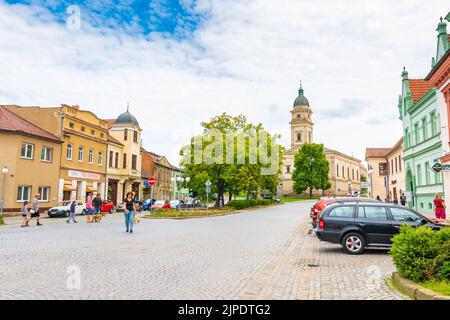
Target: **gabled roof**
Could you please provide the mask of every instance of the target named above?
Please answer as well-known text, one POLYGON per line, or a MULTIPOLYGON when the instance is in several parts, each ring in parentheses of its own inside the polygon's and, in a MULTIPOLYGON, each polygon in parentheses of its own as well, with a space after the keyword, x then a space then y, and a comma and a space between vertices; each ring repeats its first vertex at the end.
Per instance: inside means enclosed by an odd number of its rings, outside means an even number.
POLYGON ((123 144, 119 141, 110 135, 108 133, 108 142, 111 142, 117 144, 121 146, 123 146, 123 144))
POLYGON ((366 153, 365 158, 366 160, 369 158, 384 158, 390 152, 392 148, 366 148, 366 153))
POLYGON ((415 103, 419 100, 430 90, 432 86, 431 85, 428 81, 421 79, 409 79, 409 82, 413 103, 415 103))
POLYGON ((56 136, 42 129, 21 117, 15 113, 0 105, 0 131, 7 131, 25 135, 33 136, 35 137, 62 143, 62 140, 56 136))

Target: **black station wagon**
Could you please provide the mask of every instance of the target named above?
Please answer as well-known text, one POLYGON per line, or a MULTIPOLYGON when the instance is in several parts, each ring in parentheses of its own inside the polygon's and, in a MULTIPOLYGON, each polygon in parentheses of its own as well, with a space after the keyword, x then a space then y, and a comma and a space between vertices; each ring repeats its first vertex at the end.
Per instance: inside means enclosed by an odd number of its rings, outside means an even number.
POLYGON ((339 203, 331 205, 324 210, 319 217, 315 233, 320 240, 341 244, 345 251, 350 254, 360 254, 368 247, 390 247, 392 238, 399 230, 402 225, 410 225, 415 227, 426 225, 437 231, 446 226, 436 223, 416 212, 407 208, 398 205, 381 203, 357 202, 359 203, 339 203))

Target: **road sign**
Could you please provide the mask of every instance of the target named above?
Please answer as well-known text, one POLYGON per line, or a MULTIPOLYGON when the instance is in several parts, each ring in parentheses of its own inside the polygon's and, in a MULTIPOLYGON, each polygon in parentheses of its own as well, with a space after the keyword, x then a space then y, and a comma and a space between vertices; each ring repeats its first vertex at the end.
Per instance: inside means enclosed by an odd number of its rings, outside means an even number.
POLYGON ((154 177, 150 177, 148 180, 149 185, 154 186, 156 183, 156 179, 154 177))
POLYGON ((438 173, 442 171, 443 167, 442 164, 441 164, 437 162, 436 163, 435 162, 431 168, 434 172, 438 173))
POLYGON ((360 189, 369 189, 369 183, 367 182, 361 182, 360 185, 360 189))
POLYGON ((150 185, 148 181, 144 181, 144 183, 143 183, 145 187, 150 187, 150 185))
POLYGON ((446 171, 450 171, 450 164, 444 164, 443 166, 443 170, 446 171))
POLYGON ((210 187, 212 184, 210 180, 207 180, 205 184, 206 187, 210 187))

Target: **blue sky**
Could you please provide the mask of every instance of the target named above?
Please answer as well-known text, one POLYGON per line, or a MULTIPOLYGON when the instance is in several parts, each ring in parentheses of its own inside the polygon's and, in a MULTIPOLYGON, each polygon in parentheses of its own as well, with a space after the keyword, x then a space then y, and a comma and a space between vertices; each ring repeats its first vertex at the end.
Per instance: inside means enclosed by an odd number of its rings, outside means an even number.
POLYGON ((226 111, 232 115, 244 114, 251 123, 262 123, 269 132, 281 134, 281 144, 289 148, 291 111, 301 80, 313 112, 314 141, 327 147, 364 159, 365 147, 392 147, 403 134, 397 108, 398 96, 401 92, 401 72, 405 65, 411 78, 424 78, 430 70, 432 57, 436 54, 436 29, 440 18, 449 12, 448 0, 431 0, 424 5, 423 0, 379 0, 375 1, 347 0, 162 0, 144 1, 30 0, 22 1, 0 0, 0 69, 5 76, 0 77, 0 104, 52 107, 62 104, 77 105, 107 119, 116 117, 125 110, 128 102, 143 129, 143 146, 157 153, 166 155, 173 164, 178 165, 180 147, 201 130, 200 123, 226 111), (81 9, 81 29, 69 29, 67 9, 76 3, 81 9))
POLYGON ((6 0, 6 3, 13 4, 19 4, 44 8, 50 11, 54 16, 55 20, 62 24, 65 23, 67 16, 67 8, 72 5, 76 5, 80 7, 83 18, 88 20, 91 26, 99 28, 106 28, 120 30, 136 36, 147 35, 153 32, 158 32, 170 37, 179 38, 189 37, 199 26, 203 20, 207 18, 207 12, 200 12, 196 10, 194 1, 164 0, 126 0, 122 1, 104 0, 94 1, 90 0, 51 0, 47 1, 43 0, 28 0, 22 1, 6 0))

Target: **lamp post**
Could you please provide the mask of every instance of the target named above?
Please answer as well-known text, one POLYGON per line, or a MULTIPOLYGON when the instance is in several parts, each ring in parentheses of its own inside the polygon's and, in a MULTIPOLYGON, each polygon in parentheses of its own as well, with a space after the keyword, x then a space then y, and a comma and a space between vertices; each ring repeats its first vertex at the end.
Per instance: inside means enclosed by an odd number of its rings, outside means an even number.
POLYGON ((368 172, 368 175, 370 183, 370 187, 369 194, 370 198, 373 198, 372 181, 372 174, 374 173, 374 169, 373 168, 369 168, 367 172, 368 172))
POLYGON ((6 175, 8 174, 9 170, 6 165, 3 169, 2 167, 2 191, 0 207, 0 222, 4 223, 3 222, 3 218, 4 200, 5 193, 6 179, 6 175))

